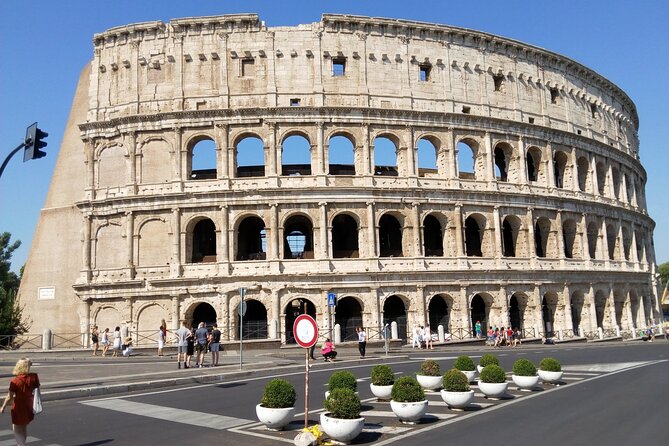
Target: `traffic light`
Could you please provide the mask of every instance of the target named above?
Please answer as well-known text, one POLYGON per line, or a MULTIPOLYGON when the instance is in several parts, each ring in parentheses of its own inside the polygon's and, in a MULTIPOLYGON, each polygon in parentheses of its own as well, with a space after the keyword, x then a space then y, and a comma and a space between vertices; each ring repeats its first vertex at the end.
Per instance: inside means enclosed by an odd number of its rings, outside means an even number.
POLYGON ((48 134, 37 127, 37 121, 27 128, 24 144, 25 151, 24 152, 24 162, 33 159, 37 159, 46 156, 46 152, 39 150, 47 146, 47 142, 42 140, 48 136, 48 134))

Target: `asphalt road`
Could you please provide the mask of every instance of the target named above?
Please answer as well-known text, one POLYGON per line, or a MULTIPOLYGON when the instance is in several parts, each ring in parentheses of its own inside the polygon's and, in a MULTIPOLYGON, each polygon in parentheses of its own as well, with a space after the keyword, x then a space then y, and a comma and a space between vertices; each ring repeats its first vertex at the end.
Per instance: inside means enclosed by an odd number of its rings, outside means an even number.
MULTIPOLYGON (((669 438, 669 342, 659 340, 653 343, 586 344, 551 346, 527 346, 517 349, 467 349, 432 351, 409 351, 410 359, 386 360, 397 374, 412 374, 417 371, 421 360, 427 357, 436 358, 445 372, 458 354, 468 354, 476 358, 486 352, 497 353, 505 370, 510 371, 514 360, 525 357, 537 363, 545 356, 553 356, 561 361, 565 370, 564 384, 558 387, 546 386, 541 391, 523 392, 511 390, 505 400, 491 401, 476 397, 475 407, 465 412, 454 412, 440 404, 438 393, 430 396, 429 415, 419 425, 405 426, 388 414, 389 406, 372 400, 368 385, 370 368, 384 359, 378 358, 361 365, 338 363, 313 365, 310 375, 310 410, 322 410, 325 384, 333 370, 347 368, 360 379, 358 385, 367 427, 355 444, 385 444, 418 445, 453 443, 458 444, 626 445, 631 444, 656 444, 669 438)), ((258 426, 254 409, 270 376, 283 376, 295 385, 298 392, 297 413, 304 412, 304 372, 276 369, 241 380, 132 394, 112 395, 106 398, 54 401, 45 404, 45 411, 28 427, 34 446, 155 445, 162 446, 196 444, 274 445, 291 443, 297 432, 269 433, 258 426)), ((0 420, 0 446, 12 444, 9 417, 3 414, 0 420)), ((301 427, 303 416, 296 416, 293 429, 301 427)), ((318 422, 318 413, 310 413, 309 421, 318 422)))

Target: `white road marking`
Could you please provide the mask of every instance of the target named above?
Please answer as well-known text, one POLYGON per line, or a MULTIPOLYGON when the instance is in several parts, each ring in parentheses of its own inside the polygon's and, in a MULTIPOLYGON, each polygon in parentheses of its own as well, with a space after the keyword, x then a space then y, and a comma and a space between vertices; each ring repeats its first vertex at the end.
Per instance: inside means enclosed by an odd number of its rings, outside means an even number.
POLYGON ((168 407, 119 399, 111 401, 84 401, 82 404, 115 411, 173 422, 204 427, 213 429, 222 430, 241 425, 252 423, 252 420, 238 418, 201 412, 168 407))
POLYGON ((389 426, 381 426, 377 424, 369 424, 365 423, 364 430, 366 432, 370 432, 382 434, 391 434, 395 435, 412 429, 411 427, 389 426))
MULTIPOLYGON (((361 416, 366 417, 375 417, 388 418, 392 418, 396 419, 397 417, 394 412, 390 411, 373 411, 369 411, 361 412, 361 416)), ((457 414, 444 414, 430 413, 426 413, 424 417, 432 417, 437 418, 441 420, 445 420, 457 416, 457 414)))
MULTIPOLYGON (((16 442, 14 438, 11 438, 12 439, 4 440, 0 441, 0 446, 15 446, 16 442)), ((28 436, 27 439, 27 443, 32 443, 40 440, 39 438, 28 436)), ((12 436, 13 437, 13 433, 12 436)))
POLYGON ((620 363, 598 364, 589 364, 575 365, 563 366, 562 369, 564 371, 575 372, 596 372, 613 372, 629 368, 644 365, 652 363, 648 361, 644 361, 642 362, 624 362, 620 363))

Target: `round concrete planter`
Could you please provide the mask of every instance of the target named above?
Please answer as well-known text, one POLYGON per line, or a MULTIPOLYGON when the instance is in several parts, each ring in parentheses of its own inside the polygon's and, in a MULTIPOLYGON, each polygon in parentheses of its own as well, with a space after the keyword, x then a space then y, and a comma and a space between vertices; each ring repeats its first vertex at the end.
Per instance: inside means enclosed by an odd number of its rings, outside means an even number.
POLYGON ((442 387, 442 376, 416 375, 416 379, 423 389, 430 390, 436 390, 442 387))
POLYGON ((478 382, 478 386, 481 391, 487 398, 498 399, 505 394, 508 384, 507 382, 501 383, 486 383, 479 380, 478 382))
POLYGON ((265 425, 268 430, 282 430, 292 419, 294 415, 295 409, 294 407, 284 408, 268 408, 258 404, 256 407, 256 413, 259 421, 265 425))
POLYGON ((544 383, 555 383, 559 382, 562 377, 563 373, 562 371, 546 371, 539 369, 538 374, 541 379, 544 383))
POLYGON ((448 405, 450 409, 457 410, 462 410, 468 406, 473 401, 474 397, 474 391, 472 390, 464 392, 450 392, 452 391, 441 390, 440 394, 444 402, 448 405))
POLYGON ((390 402, 391 408, 394 413, 402 423, 414 424, 420 420, 426 413, 428 405, 428 401, 426 400, 418 402, 398 402, 391 400, 390 402))
POLYGON ((477 365, 476 368, 477 368, 477 372, 480 374, 483 369, 484 368, 480 365, 477 365))
POLYGON ((539 381, 539 375, 530 376, 526 376, 512 375, 512 379, 515 384, 521 389, 526 390, 530 390, 537 385, 539 381))
POLYGON ((365 419, 361 417, 354 419, 342 419, 329 417, 327 413, 322 413, 320 416, 320 425, 323 431, 333 440, 346 444, 356 438, 363 430, 365 419))
POLYGON ((370 383, 370 389, 372 393, 377 399, 382 400, 390 400, 391 398, 392 385, 375 385, 370 383))
POLYGON ((467 378, 469 382, 473 382, 476 375, 476 371, 474 370, 470 370, 472 371, 462 371, 460 372, 464 373, 467 378))

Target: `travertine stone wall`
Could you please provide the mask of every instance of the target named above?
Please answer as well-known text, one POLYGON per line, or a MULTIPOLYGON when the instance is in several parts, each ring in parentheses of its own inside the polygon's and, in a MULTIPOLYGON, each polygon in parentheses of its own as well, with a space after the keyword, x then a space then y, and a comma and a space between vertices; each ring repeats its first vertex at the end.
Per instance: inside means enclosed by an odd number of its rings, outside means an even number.
POLYGON ((306 307, 326 330, 338 322, 346 339, 355 323, 369 326, 373 335, 387 322, 398 322, 401 337, 416 324, 442 325, 457 337, 468 337, 477 318, 490 326, 520 326, 530 336, 608 333, 643 326, 658 317, 652 220, 648 217, 644 189, 647 176, 638 157, 638 118, 634 104, 623 91, 584 65, 541 48, 481 32, 419 22, 327 14, 316 24, 269 28, 253 14, 149 22, 115 28, 94 36, 95 55, 80 84, 49 196, 59 210, 44 209, 19 295, 33 318, 33 330, 79 331, 93 324, 104 326, 127 325, 131 330, 151 333, 163 317, 175 328, 180 319, 214 318, 224 330, 226 340, 237 337, 239 287, 248 288, 250 336, 290 340, 291 318, 306 307), (351 143, 350 162, 339 172, 331 159, 340 149, 330 142, 341 135, 351 143), (287 139, 297 137, 306 143, 306 159, 298 163, 286 161, 294 150, 287 139), (395 158, 389 166, 378 163, 382 138, 390 142, 395 158), (287 239, 297 232, 309 242, 296 257, 287 239), (248 166, 244 144, 257 137, 259 156, 248 166), (55 300, 39 299, 39 288, 56 286, 55 300), (458 154, 470 150, 474 167, 468 172, 458 154), (67 260, 58 270, 43 263, 44 256, 67 260), (326 305, 329 292, 337 294, 336 316, 326 305), (200 150, 212 153, 208 167, 200 167, 200 150), (67 232, 57 226, 58 217, 69 219, 67 232), (433 163, 425 168, 425 154, 432 150, 433 163))

